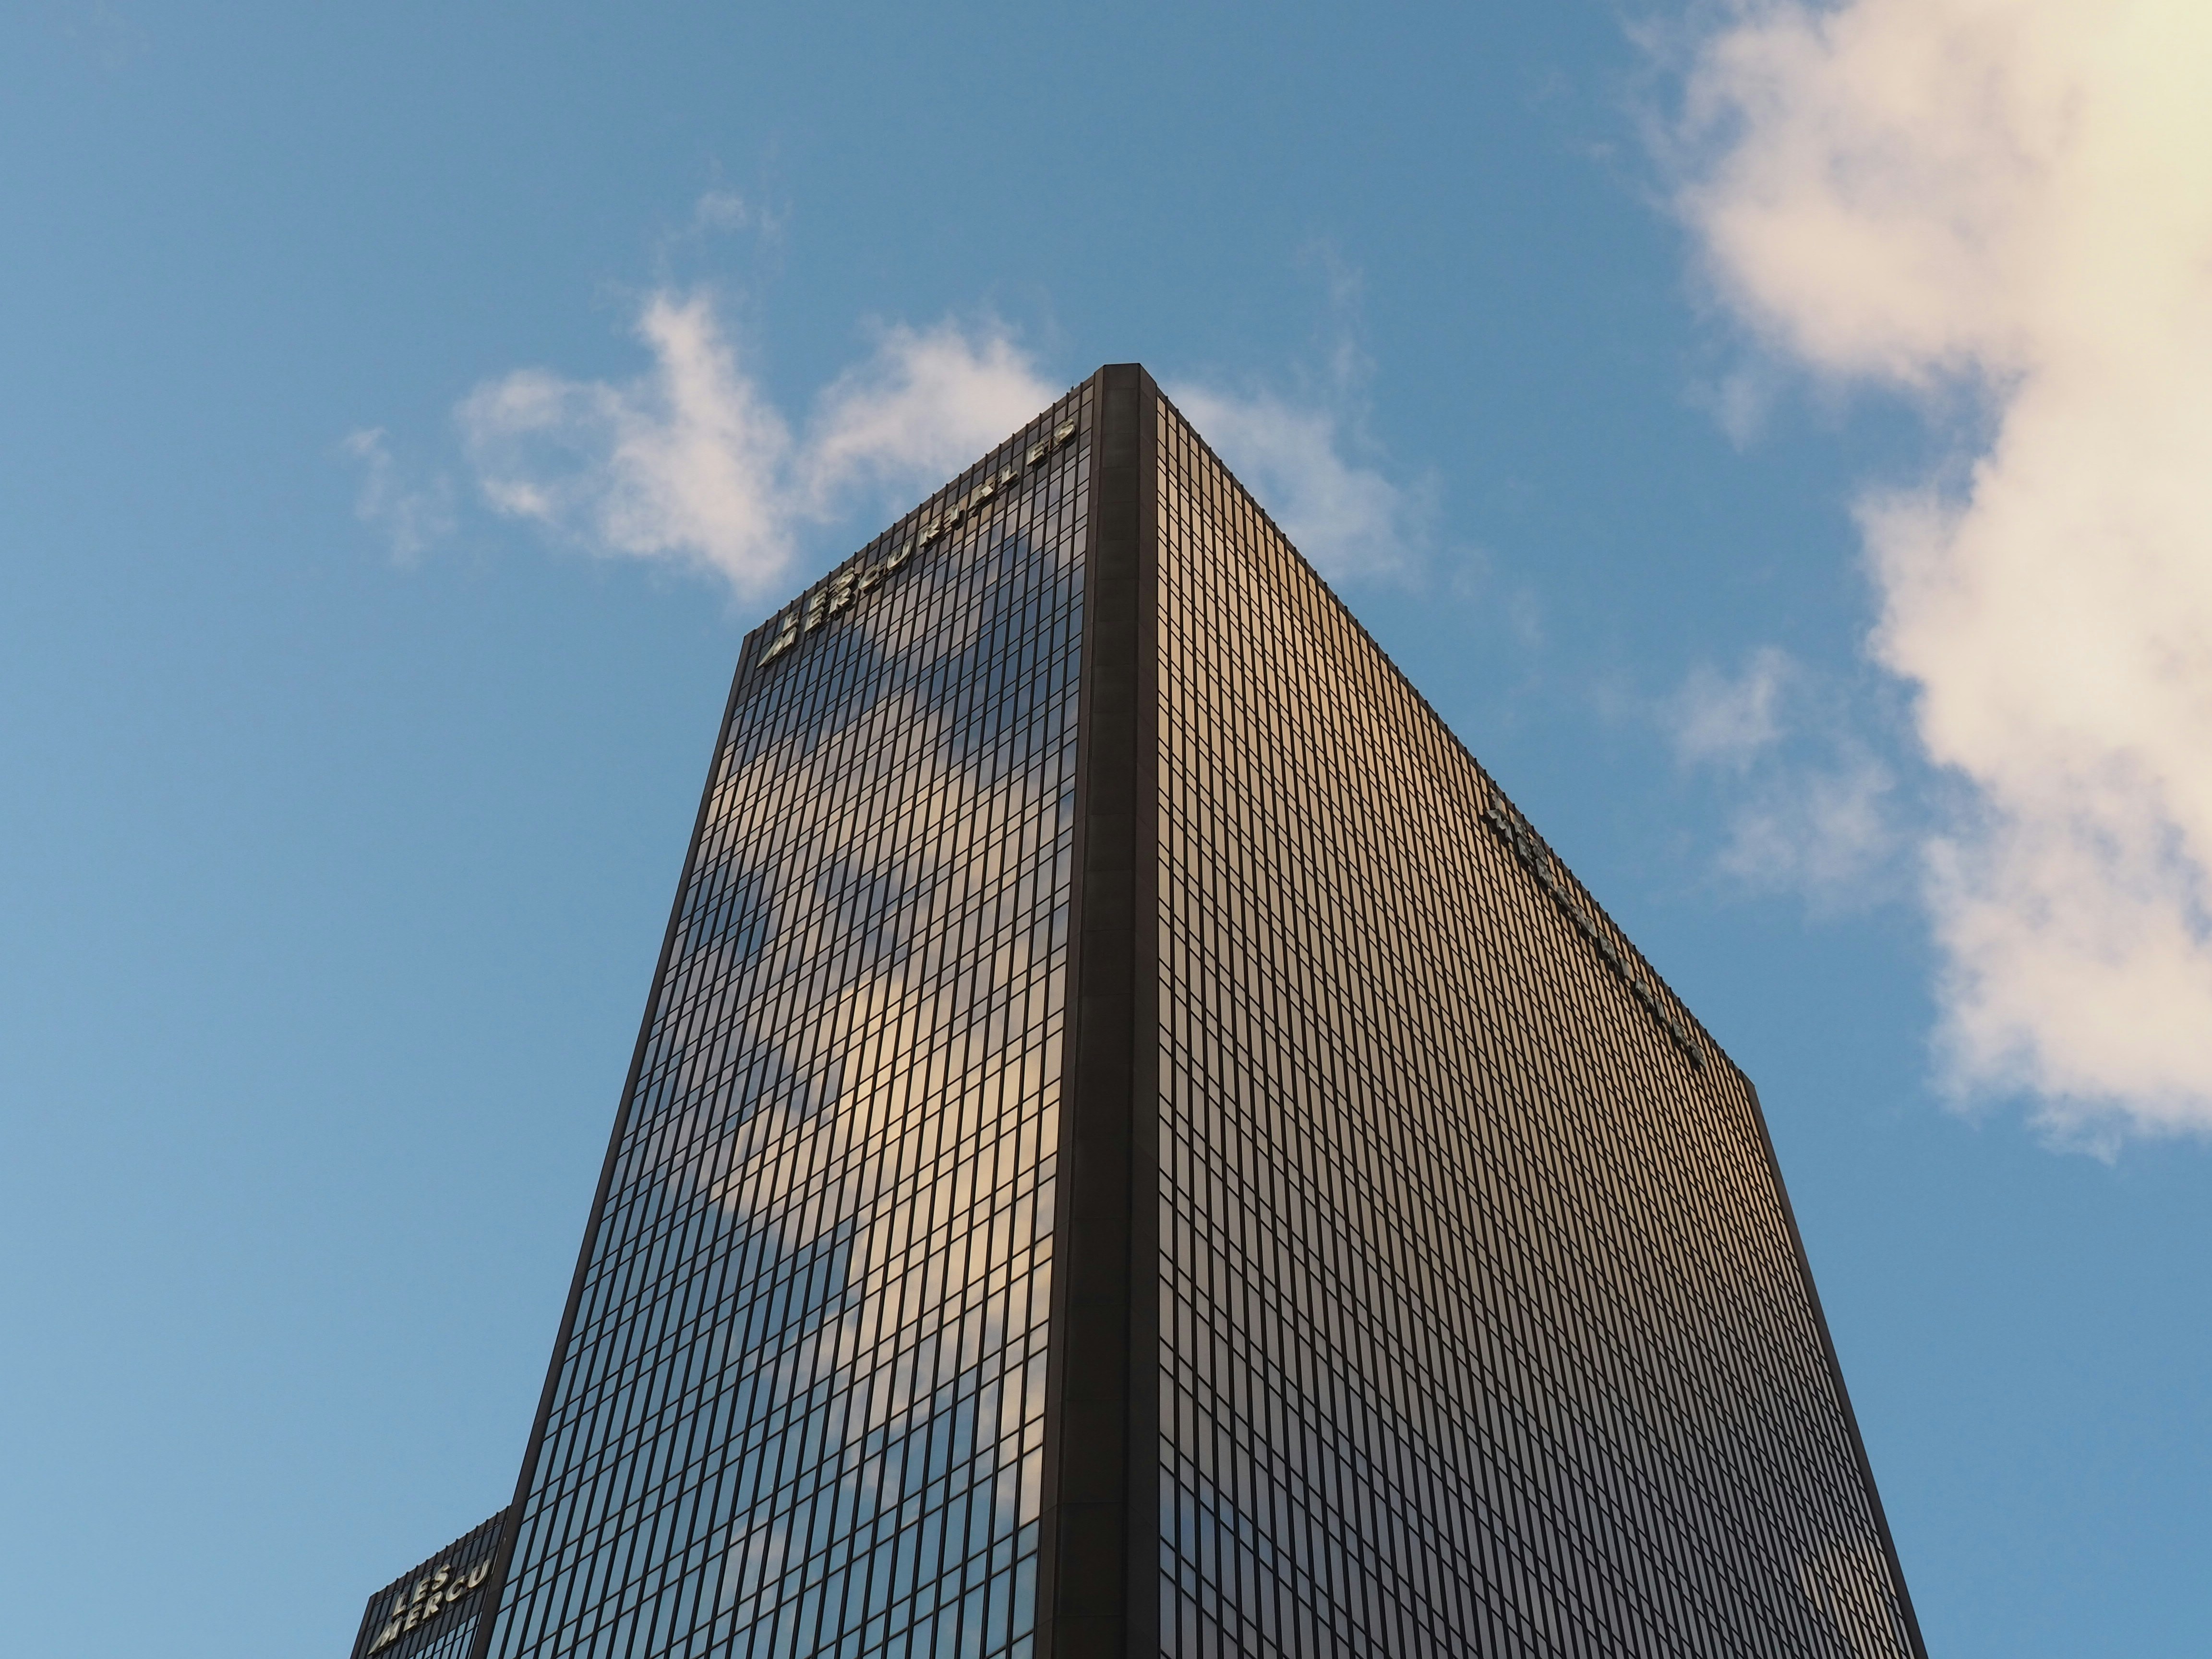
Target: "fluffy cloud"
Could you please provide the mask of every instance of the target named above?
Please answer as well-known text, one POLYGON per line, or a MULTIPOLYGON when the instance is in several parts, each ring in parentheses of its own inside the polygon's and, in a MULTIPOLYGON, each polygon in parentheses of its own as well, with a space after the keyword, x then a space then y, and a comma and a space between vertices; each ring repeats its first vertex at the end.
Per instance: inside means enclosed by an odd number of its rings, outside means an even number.
POLYGON ((653 361, 647 373, 627 383, 571 380, 543 369, 517 371, 479 386, 460 404, 456 416, 484 499, 499 513, 534 521, 604 555, 673 561, 720 575, 741 598, 755 598, 784 582, 802 528, 836 517, 865 487, 933 486, 1058 396, 1001 330, 893 329, 883 332, 871 357, 825 390, 809 420, 796 429, 743 367, 706 294, 650 295, 635 327, 653 361))
POLYGON ((1692 167, 1680 200, 1720 292, 1777 349, 1821 374, 1971 401, 1969 453, 1919 488, 1869 495, 1859 514, 1883 606, 1874 653, 1917 690, 1918 733, 1929 757, 1966 784, 1966 805, 1925 845, 1926 896, 1943 958, 1942 1042, 1951 1080, 1963 1093, 2028 1091, 2054 1128, 2083 1134, 2212 1129, 2212 13, 2197 0, 1857 0, 1819 9, 1791 0, 1741 0, 1699 47, 1688 85, 1692 167))
POLYGON ((811 498, 823 502, 865 483, 937 483, 975 461, 980 453, 1040 412, 1062 390, 1041 380, 1030 361, 1004 333, 992 331, 973 338, 948 325, 925 332, 897 326, 884 331, 870 361, 844 374, 823 394, 811 431, 805 470, 811 498))

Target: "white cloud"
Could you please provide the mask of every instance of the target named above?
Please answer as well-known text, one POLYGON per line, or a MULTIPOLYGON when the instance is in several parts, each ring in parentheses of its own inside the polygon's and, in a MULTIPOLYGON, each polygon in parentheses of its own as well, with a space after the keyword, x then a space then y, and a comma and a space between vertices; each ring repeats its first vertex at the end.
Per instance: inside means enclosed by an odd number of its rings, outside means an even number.
POLYGON ((658 294, 647 300, 636 327, 654 360, 649 374, 625 385, 570 380, 544 370, 522 370, 478 386, 460 404, 456 414, 484 496, 495 510, 568 533, 603 554, 677 560, 719 573, 742 595, 751 595, 780 578, 791 554, 787 474, 794 446, 786 423, 738 365, 706 296, 658 294))
POLYGON ((477 387, 456 413, 484 498, 498 513, 534 521, 602 555, 673 561, 720 575, 743 598, 754 598, 783 581, 802 526, 834 518, 863 487, 932 486, 1038 412, 1058 395, 1000 327, 885 330, 872 358, 831 385, 799 434, 743 367, 706 294, 658 292, 646 301, 636 327, 653 361, 649 372, 627 383, 569 380, 545 370, 521 370, 477 387))
POLYGON ((751 226, 756 217, 743 197, 732 191, 717 187, 703 191, 695 203, 690 228, 696 233, 738 231, 751 226))
POLYGON ((1319 404, 1293 404, 1267 392, 1243 395, 1184 383, 1169 388, 1169 395, 1230 468, 1263 504, 1291 541, 1325 576, 1338 580, 1392 574, 1408 567, 1417 542, 1419 502, 1376 470, 1346 459, 1346 417, 1319 404))
MULTIPOLYGON (((673 562, 720 576, 744 599, 784 585, 806 528, 939 484, 1061 395, 1001 325, 880 327, 870 355, 823 389, 803 422, 788 419, 747 371, 707 294, 659 291, 644 301, 635 330, 653 359, 647 373, 625 382, 572 380, 544 368, 517 371, 477 386, 455 415, 483 498, 500 514, 526 520, 601 555, 673 562)), ((1376 471, 1346 459, 1346 417, 1322 405, 1182 386, 1176 399, 1317 566, 1334 577, 1376 574, 1401 568, 1413 541, 1416 501, 1376 471)))
POLYGON ((1951 1081, 1964 1095, 2021 1089, 2040 1097, 2044 1121, 2062 1133, 2212 1131, 2212 11, 2197 0, 1856 0, 1820 9, 1790 0, 1740 0, 1699 49, 1688 85, 1692 165, 1680 199, 1720 291, 1770 343, 1823 374, 1926 392, 1968 390, 1988 423, 1959 483, 1868 497, 1860 515, 1884 606, 1873 650, 1917 692, 1918 734, 1929 757, 1967 784, 1970 805, 1926 845, 1927 900, 1943 957, 1942 1041, 1951 1081))
POLYGON ((836 499, 859 484, 936 483, 966 466, 1061 394, 1039 377, 1033 364, 1003 331, 993 328, 972 337, 948 323, 926 331, 899 326, 884 329, 869 362, 845 373, 823 394, 810 428, 804 473, 809 496, 817 503, 836 499))
POLYGON ((1780 388, 1771 366, 1760 362, 1735 366, 1714 381, 1692 386, 1688 397, 1692 405, 1705 408, 1736 449, 1749 449, 1764 434, 1780 388))
POLYGON ((452 532, 454 523, 452 485, 442 474, 420 488, 406 484, 390 451, 385 430, 380 427, 356 430, 340 442, 340 451, 362 467, 362 479, 354 509, 357 520, 380 531, 387 538, 396 558, 410 561, 452 532))

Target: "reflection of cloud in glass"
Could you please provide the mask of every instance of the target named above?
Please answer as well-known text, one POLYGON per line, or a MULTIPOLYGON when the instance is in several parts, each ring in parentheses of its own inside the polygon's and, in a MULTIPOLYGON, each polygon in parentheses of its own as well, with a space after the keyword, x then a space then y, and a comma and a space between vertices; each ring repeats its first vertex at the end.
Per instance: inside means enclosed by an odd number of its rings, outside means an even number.
POLYGON ((664 1170, 663 1202, 721 1233, 753 1293, 746 1316, 719 1342, 714 1368, 743 1374, 725 1432, 741 1450, 739 1521, 730 1528, 716 1605, 743 1624, 797 1617, 814 1631, 879 1619, 919 1589, 907 1617, 940 1620, 939 1638, 967 1653, 993 1652, 1030 1626, 1027 1575, 1012 1569, 1038 1508, 1056 1056, 1073 778, 1077 465, 1072 458, 746 688, 674 949, 639 1099, 637 1164, 664 1170), (846 1575, 800 1571, 826 1549, 846 1575))

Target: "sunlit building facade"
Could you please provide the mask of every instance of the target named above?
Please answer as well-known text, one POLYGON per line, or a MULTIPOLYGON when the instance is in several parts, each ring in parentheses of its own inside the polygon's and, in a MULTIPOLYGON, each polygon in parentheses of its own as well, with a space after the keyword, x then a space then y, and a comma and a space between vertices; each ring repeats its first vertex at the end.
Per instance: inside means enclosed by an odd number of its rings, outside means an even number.
POLYGON ((469 1659, 1088 1659, 1088 1656, 1925 1656, 1752 1087, 1139 368, 1106 368, 747 639, 538 1419, 473 1625, 469 1659))

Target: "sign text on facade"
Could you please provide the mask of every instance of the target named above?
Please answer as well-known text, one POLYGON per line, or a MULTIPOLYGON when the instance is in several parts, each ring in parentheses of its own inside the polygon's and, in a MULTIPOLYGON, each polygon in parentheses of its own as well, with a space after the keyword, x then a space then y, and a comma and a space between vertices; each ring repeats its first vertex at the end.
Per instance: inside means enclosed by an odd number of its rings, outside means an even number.
POLYGON ((1579 932, 1589 940, 1603 959, 1653 1016, 1696 1068, 1704 1069, 1705 1059, 1688 1030, 1636 964, 1614 945, 1608 932, 1591 916, 1567 882, 1560 878, 1553 856, 1516 809, 1493 788, 1484 817, 1579 932))
POLYGON ((988 472, 959 495, 918 515, 909 531, 898 537, 886 554, 867 563, 851 562, 779 614, 775 623, 775 633, 757 659, 763 668, 793 647, 803 635, 813 632, 903 567, 915 553, 930 546, 1019 483, 1029 470, 1036 468, 1077 435, 1078 423, 1069 419, 1030 447, 1023 465, 1009 464, 988 472))

